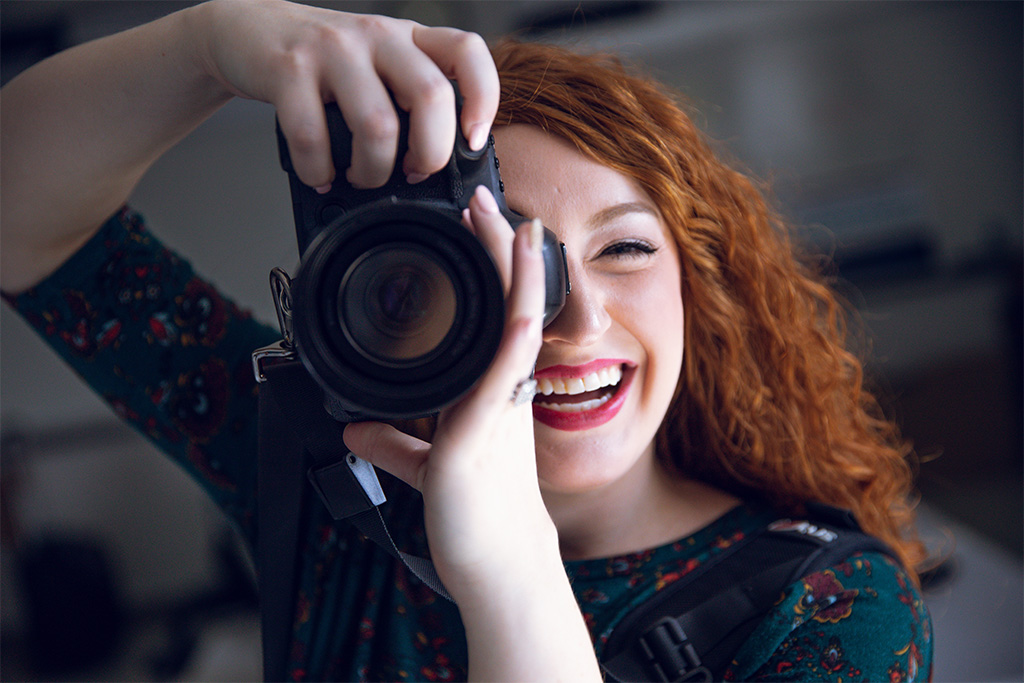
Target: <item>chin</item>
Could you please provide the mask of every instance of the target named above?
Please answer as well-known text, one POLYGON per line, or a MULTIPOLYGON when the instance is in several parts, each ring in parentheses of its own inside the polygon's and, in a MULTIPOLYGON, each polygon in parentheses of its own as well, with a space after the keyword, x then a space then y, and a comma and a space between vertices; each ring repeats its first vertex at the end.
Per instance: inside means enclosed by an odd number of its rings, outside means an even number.
POLYGON ((538 474, 542 491, 559 494, 587 493, 603 489, 623 479, 644 457, 625 459, 624 455, 632 451, 628 447, 610 448, 607 440, 593 437, 582 441, 588 442, 560 446, 554 445, 544 446, 538 442, 538 474))

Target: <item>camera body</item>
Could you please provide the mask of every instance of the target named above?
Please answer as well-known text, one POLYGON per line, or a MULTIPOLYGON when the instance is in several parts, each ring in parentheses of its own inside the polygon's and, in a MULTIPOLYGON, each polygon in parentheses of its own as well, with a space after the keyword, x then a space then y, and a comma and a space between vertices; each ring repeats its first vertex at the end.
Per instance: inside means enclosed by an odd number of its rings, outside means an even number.
MULTIPOLYGON (((489 367, 502 337, 505 315, 504 290, 498 271, 488 251, 461 222, 461 214, 479 184, 491 190, 503 215, 514 227, 525 219, 507 208, 492 137, 482 151, 472 151, 460 132, 447 167, 418 184, 409 185, 399 166, 407 150, 408 116, 398 108, 401 130, 396 169, 384 187, 362 190, 347 183, 340 171, 331 189, 322 195, 297 179, 283 134, 278 126, 280 161, 289 177, 301 266, 289 286, 291 329, 295 350, 313 379, 324 389, 327 409, 338 420, 410 418, 432 414, 463 396, 489 367)), ((569 288, 564 249, 552 232, 545 230, 543 253, 545 264, 546 324, 560 312, 569 288)), ((347 169, 351 156, 351 135, 336 104, 325 106, 335 169, 347 169)))

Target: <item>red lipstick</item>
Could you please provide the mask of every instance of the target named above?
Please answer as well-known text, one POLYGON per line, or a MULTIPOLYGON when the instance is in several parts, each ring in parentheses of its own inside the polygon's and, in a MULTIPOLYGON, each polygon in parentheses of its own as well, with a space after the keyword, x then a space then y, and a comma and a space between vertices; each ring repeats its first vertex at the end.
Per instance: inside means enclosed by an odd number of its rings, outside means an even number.
POLYGON ((609 366, 623 365, 623 376, 610 399, 593 409, 574 412, 564 412, 538 405, 544 401, 544 396, 538 396, 533 406, 533 415, 536 420, 549 427, 563 431, 582 431, 598 427, 612 420, 622 408, 628 395, 635 372, 635 365, 627 361, 619 359, 601 359, 581 365, 573 366, 560 365, 550 366, 535 373, 536 378, 582 378, 609 366))

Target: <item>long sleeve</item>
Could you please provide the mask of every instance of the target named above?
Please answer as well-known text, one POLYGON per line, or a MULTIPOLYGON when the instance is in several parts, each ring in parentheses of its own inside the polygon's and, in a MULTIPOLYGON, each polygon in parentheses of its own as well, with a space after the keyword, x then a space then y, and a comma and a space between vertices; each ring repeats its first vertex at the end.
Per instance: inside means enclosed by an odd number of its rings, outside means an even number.
POLYGON ((195 273, 189 263, 163 246, 146 228, 142 217, 126 208, 111 218, 89 242, 49 278, 25 293, 6 299, 37 330, 49 345, 124 419, 187 469, 252 541, 256 468, 256 391, 250 356, 252 350, 279 337, 277 330, 259 323, 195 273))

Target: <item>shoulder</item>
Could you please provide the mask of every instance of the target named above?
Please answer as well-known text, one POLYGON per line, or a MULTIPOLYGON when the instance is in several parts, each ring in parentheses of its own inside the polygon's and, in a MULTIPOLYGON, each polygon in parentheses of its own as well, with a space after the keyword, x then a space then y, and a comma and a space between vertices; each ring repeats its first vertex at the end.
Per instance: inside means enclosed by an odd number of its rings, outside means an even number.
POLYGON ((921 595, 905 571, 895 560, 880 552, 857 552, 827 568, 807 574, 786 588, 780 599, 737 654, 726 676, 730 680, 912 680, 930 674, 932 641, 931 622, 921 595))

